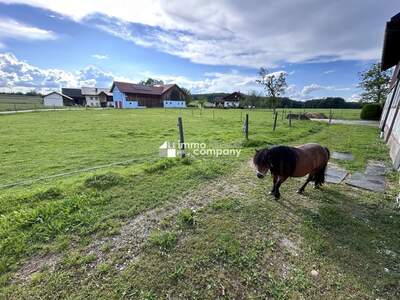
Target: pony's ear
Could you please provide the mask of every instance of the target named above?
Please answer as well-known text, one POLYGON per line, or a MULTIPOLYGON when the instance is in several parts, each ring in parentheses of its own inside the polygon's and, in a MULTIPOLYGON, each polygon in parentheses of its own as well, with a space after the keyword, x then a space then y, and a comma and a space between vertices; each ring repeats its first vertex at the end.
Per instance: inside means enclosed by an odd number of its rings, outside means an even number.
POLYGON ((260 152, 260 150, 256 149, 255 150, 256 153, 260 152))

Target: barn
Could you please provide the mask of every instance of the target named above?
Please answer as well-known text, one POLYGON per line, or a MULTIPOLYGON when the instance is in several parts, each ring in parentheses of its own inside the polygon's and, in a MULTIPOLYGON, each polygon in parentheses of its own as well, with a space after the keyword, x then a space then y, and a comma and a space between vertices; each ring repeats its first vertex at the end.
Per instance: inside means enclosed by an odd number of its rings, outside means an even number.
POLYGON ((61 93, 70 97, 73 98, 74 102, 76 105, 85 106, 86 104, 86 99, 84 95, 82 95, 82 92, 80 88, 62 88, 61 93))
POLYGON ((154 107, 177 108, 186 108, 185 97, 185 93, 175 84, 148 86, 124 82, 119 82, 115 81, 111 87, 111 91, 113 95, 114 107, 117 108, 137 108, 154 107))
POLYGON ((395 169, 400 169, 400 117, 399 113, 400 105, 400 89, 399 85, 400 79, 400 13, 391 18, 391 19, 386 25, 385 35, 381 62, 382 70, 387 70, 393 67, 395 67, 390 84, 390 91, 387 97, 383 111, 380 123, 381 136, 390 148, 390 155, 395 169))
POLYGON ((58 92, 54 91, 44 96, 43 99, 44 106, 53 107, 71 106, 74 105, 74 99, 68 96, 58 92))

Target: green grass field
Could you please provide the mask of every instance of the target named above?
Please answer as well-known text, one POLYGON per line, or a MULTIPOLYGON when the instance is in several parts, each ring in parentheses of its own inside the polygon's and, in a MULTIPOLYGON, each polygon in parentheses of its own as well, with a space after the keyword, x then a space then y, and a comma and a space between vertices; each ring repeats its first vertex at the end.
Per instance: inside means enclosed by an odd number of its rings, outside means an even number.
MULTIPOLYGON (((277 131, 272 131, 272 113, 264 110, 251 110, 249 142, 244 139, 242 128, 245 110, 110 110, 57 111, 0 116, 0 160, 0 185, 8 184, 121 161, 134 160, 124 164, 9 188, 0 189, 0 295, 7 299, 34 298, 67 298, 71 299, 130 298, 146 299, 169 298, 213 299, 218 298, 330 299, 347 298, 398 298, 400 291, 398 284, 400 270, 396 263, 400 241, 399 214, 392 203, 397 191, 397 174, 393 173, 388 177, 390 189, 386 195, 357 190, 344 185, 328 185, 317 191, 309 187, 302 197, 294 192, 301 182, 293 178, 281 187, 282 198, 278 203, 264 193, 271 183, 270 179, 258 180, 249 162, 256 148, 281 143, 294 145, 309 142, 319 142, 334 151, 351 151, 356 159, 346 162, 332 161, 351 170, 363 170, 369 158, 388 161, 387 147, 378 139, 378 129, 371 127, 332 125, 294 120, 291 128, 286 120, 278 119, 277 131), (161 159, 157 148, 165 141, 178 141, 177 116, 183 116, 186 143, 204 143, 213 148, 233 147, 242 150, 239 157, 188 157, 184 159, 161 159), (318 270, 318 276, 310 275, 312 270, 318 270)), ((347 118, 355 118, 356 113, 348 113, 347 118)))
POLYGON ((44 108, 42 98, 38 96, 13 95, 1 94, 0 95, 0 111, 7 111, 24 110, 39 109, 44 108))

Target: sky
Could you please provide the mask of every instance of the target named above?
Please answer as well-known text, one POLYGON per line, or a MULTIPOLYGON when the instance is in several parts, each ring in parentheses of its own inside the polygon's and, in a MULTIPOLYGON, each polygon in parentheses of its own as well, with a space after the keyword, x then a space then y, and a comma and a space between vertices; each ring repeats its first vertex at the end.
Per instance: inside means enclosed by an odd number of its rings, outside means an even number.
POLYGON ((271 73, 286 72, 288 86, 284 95, 298 100, 333 96, 342 97, 349 101, 359 100, 360 91, 358 87, 359 73, 380 60, 385 24, 394 15, 400 12, 400 0, 394 0, 226 0, 213 1, 203 0, 149 0, 139 1, 117 0, 0 0, 0 91, 7 92, 35 90, 39 92, 46 92, 64 87, 76 87, 87 86, 110 87, 113 80, 136 82, 151 77, 188 88, 193 93, 228 92, 239 91, 245 93, 263 90, 256 83, 258 69, 265 66, 271 73))

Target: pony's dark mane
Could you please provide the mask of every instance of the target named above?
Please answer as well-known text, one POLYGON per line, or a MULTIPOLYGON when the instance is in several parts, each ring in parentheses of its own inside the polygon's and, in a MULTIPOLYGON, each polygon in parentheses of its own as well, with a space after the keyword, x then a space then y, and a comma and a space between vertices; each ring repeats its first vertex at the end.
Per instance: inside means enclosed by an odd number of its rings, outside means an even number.
POLYGON ((267 165, 270 169, 273 174, 285 176, 291 176, 295 170, 296 166, 297 158, 296 152, 294 151, 292 147, 284 146, 274 146, 272 147, 263 149, 257 152, 254 158, 254 164, 258 166, 263 166, 267 165))

